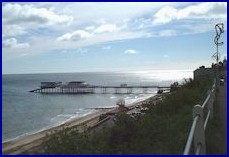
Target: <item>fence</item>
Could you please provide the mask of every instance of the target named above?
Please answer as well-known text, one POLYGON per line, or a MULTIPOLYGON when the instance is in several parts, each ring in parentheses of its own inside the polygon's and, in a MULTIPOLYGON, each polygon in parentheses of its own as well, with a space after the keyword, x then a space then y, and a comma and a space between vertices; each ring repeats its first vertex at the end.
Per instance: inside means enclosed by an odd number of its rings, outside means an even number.
POLYGON ((187 155, 191 153, 190 152, 192 145, 192 141, 194 145, 194 153, 197 155, 202 154, 206 154, 205 134, 205 130, 209 119, 213 117, 213 105, 215 98, 216 83, 214 81, 214 83, 211 90, 208 91, 208 95, 201 107, 201 105, 195 105, 193 109, 193 122, 191 128, 186 145, 184 150, 183 155, 187 155), (206 116, 204 116, 204 111, 206 108, 206 116))

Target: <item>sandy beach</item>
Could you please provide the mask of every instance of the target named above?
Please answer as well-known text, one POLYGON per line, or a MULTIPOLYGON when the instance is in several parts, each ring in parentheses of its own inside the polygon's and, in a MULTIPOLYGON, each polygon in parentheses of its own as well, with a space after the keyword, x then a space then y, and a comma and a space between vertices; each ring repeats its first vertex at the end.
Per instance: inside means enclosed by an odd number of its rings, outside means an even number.
MULTIPOLYGON (((77 127, 85 125, 89 126, 92 125, 98 121, 100 115, 112 111, 111 109, 107 110, 99 110, 96 112, 83 117, 74 119, 63 124, 34 134, 29 135, 10 141, 9 141, 2 143, 2 153, 5 154, 19 154, 29 149, 31 149, 39 145, 43 140, 46 135, 53 132, 58 131, 64 128, 68 128, 77 127)), ((80 128, 78 128, 79 130, 80 132, 80 128)))
MULTIPOLYGON (((9 141, 2 143, 2 154, 22 154, 22 153, 27 151, 28 150, 32 150, 39 146, 44 140, 47 134, 53 133, 57 131, 61 130, 64 128, 76 128, 80 131, 83 131, 83 128, 87 128, 93 126, 99 122, 99 119, 100 115, 111 112, 113 112, 117 113, 118 109, 116 106, 115 108, 111 109, 105 109, 99 110, 93 113, 83 117, 74 119, 58 126, 53 127, 43 131, 33 134, 29 135, 10 141, 9 141)), ((149 98, 136 103, 134 103, 128 106, 129 109, 133 109, 136 105, 137 106, 144 104, 149 103, 149 101, 157 101, 161 97, 158 95, 150 97, 149 98)))

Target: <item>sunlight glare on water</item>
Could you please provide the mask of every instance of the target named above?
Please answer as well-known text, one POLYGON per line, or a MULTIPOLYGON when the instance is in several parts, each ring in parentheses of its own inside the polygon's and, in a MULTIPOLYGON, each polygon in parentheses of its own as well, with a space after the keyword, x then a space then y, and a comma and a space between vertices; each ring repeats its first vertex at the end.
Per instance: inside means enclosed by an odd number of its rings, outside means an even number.
POLYGON ((168 80, 173 81, 182 81, 185 77, 186 79, 189 78, 193 78, 193 70, 155 70, 151 71, 139 71, 134 73, 138 75, 141 74, 142 78, 155 80, 159 80, 163 81, 167 80, 168 82, 168 80))

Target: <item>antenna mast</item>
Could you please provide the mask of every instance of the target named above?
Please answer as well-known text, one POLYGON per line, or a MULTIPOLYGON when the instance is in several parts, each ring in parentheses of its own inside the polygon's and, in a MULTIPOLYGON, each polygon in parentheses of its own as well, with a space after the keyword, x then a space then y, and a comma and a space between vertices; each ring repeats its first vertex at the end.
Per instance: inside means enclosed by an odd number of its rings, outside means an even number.
POLYGON ((219 39, 222 33, 224 33, 224 27, 223 23, 219 23, 215 25, 216 35, 214 41, 216 45, 217 49, 216 53, 214 53, 212 57, 216 59, 216 64, 218 64, 219 60, 220 56, 219 58, 218 46, 219 46, 223 45, 223 41, 219 42, 219 39))

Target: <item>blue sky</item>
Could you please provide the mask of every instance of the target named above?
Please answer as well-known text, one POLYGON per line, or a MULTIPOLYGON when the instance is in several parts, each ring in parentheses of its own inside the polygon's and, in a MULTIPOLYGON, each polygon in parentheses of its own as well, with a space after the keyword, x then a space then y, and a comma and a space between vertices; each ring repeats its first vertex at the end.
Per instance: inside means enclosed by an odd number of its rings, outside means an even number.
POLYGON ((2 3, 2 70, 4 74, 9 73, 42 73, 65 72, 97 72, 122 71, 167 70, 192 70, 202 65, 209 66, 214 62, 211 56, 216 50, 214 43, 215 32, 214 27, 216 23, 224 23, 225 32, 221 38, 225 44, 219 48, 222 59, 227 56, 227 3, 186 3, 171 2, 163 3, 148 2, 142 3, 88 3, 77 2, 73 3, 37 3, 2 3))

